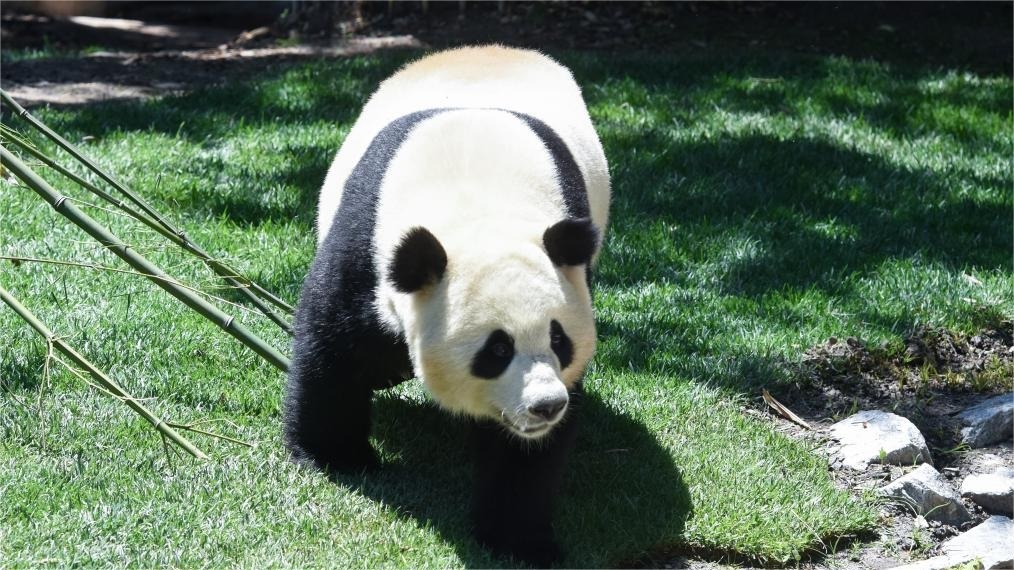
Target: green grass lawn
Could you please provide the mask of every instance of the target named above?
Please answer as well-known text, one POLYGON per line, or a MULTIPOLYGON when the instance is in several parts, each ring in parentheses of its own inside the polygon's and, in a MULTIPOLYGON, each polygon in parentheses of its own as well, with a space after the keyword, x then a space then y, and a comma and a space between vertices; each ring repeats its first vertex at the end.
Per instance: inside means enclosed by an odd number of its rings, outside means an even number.
MULTIPOLYGON (((825 57, 769 53, 669 58, 561 54, 580 82, 611 163, 614 187, 613 222, 595 282, 600 348, 587 377, 590 398, 560 507, 559 531, 572 566, 613 565, 680 548, 766 563, 789 562, 827 550, 875 524, 875 508, 833 488, 821 458, 740 411, 746 399, 791 380, 787 371, 806 347, 833 336, 894 343, 919 324, 941 325, 968 332, 1013 313, 1011 79, 825 57)), ((215 429, 255 444, 251 450, 193 435, 213 457, 208 463, 167 457, 150 427, 124 407, 56 366, 44 380, 45 344, 7 309, 0 312, 0 560, 8 567, 38 565, 429 567, 500 565, 468 539, 466 508, 471 477, 461 426, 427 403, 417 382, 380 396, 375 434, 386 468, 376 476, 335 481, 287 463, 279 437, 281 374, 146 281, 132 276, 65 267, 3 263, 0 281, 48 324, 160 414, 175 421, 219 420, 215 429)), ((46 122, 94 156, 185 227, 198 242, 293 302, 313 254, 315 197, 329 162, 371 90, 411 54, 388 54, 279 69, 251 82, 153 101, 38 112, 46 122)), ((121 265, 23 187, 0 183, 0 253, 121 265)), ((173 274, 207 289, 215 284, 201 269, 122 217, 85 207, 173 274)), ((243 321, 281 348, 289 342, 280 331, 244 312, 243 321)))

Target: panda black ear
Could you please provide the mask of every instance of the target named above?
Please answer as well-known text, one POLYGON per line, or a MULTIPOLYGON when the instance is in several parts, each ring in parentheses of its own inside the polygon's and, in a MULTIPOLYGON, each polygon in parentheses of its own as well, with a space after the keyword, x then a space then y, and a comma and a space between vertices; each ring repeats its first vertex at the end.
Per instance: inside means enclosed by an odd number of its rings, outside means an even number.
POLYGON ((447 264, 446 252, 435 236, 423 227, 415 227, 406 233, 397 247, 395 248, 388 275, 395 288, 402 293, 413 293, 427 286, 438 283, 443 277, 447 264))
POLYGON ((598 244, 599 232, 589 218, 579 218, 575 219, 565 219, 548 228, 543 234, 543 243, 550 258, 555 266, 572 266, 586 264, 590 262, 598 244))

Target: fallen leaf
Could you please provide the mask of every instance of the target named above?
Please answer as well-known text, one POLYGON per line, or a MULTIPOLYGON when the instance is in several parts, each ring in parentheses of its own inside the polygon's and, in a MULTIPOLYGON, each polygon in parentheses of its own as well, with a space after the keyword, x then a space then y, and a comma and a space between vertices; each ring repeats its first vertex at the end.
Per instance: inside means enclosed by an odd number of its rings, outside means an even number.
POLYGON ((813 429, 809 424, 786 407, 775 399, 766 389, 762 389, 762 396, 765 402, 777 413, 788 420, 809 430, 813 429))

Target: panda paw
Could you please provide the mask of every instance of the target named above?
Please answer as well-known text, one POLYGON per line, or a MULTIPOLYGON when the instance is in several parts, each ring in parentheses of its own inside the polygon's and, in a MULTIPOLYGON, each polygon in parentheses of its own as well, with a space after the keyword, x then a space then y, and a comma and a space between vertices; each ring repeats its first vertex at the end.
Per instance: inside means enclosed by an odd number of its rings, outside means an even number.
POLYGON ((324 455, 319 455, 314 458, 313 462, 317 468, 328 473, 349 475, 362 473, 368 471, 373 471, 379 468, 381 464, 377 454, 370 444, 350 449, 344 449, 324 455))
POLYGON ((480 543, 494 554, 500 556, 509 556, 534 568, 548 568, 562 559, 563 553, 556 541, 552 537, 538 536, 491 536, 478 533, 477 537, 480 543))
POLYGON ((562 550, 553 539, 543 540, 534 539, 536 540, 529 540, 517 547, 511 554, 518 560, 526 563, 536 568, 548 568, 561 560, 563 556, 562 550))

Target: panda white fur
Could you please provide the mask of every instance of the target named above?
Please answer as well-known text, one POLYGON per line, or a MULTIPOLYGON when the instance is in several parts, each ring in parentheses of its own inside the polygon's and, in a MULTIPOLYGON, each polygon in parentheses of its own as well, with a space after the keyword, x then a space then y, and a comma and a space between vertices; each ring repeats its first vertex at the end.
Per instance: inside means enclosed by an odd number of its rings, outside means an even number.
POLYGON ((493 550, 541 565, 559 556, 551 525, 553 503, 574 437, 583 370, 594 353, 595 333, 588 278, 606 228, 610 193, 607 163, 578 88, 567 69, 538 52, 493 46, 449 50, 413 62, 382 83, 362 112, 334 160, 321 191, 318 220, 318 248, 296 311, 294 354, 284 404, 285 441, 295 460, 333 471, 355 471, 378 465, 369 441, 371 393, 416 375, 442 409, 474 418, 476 486, 473 508, 476 537, 493 550))

